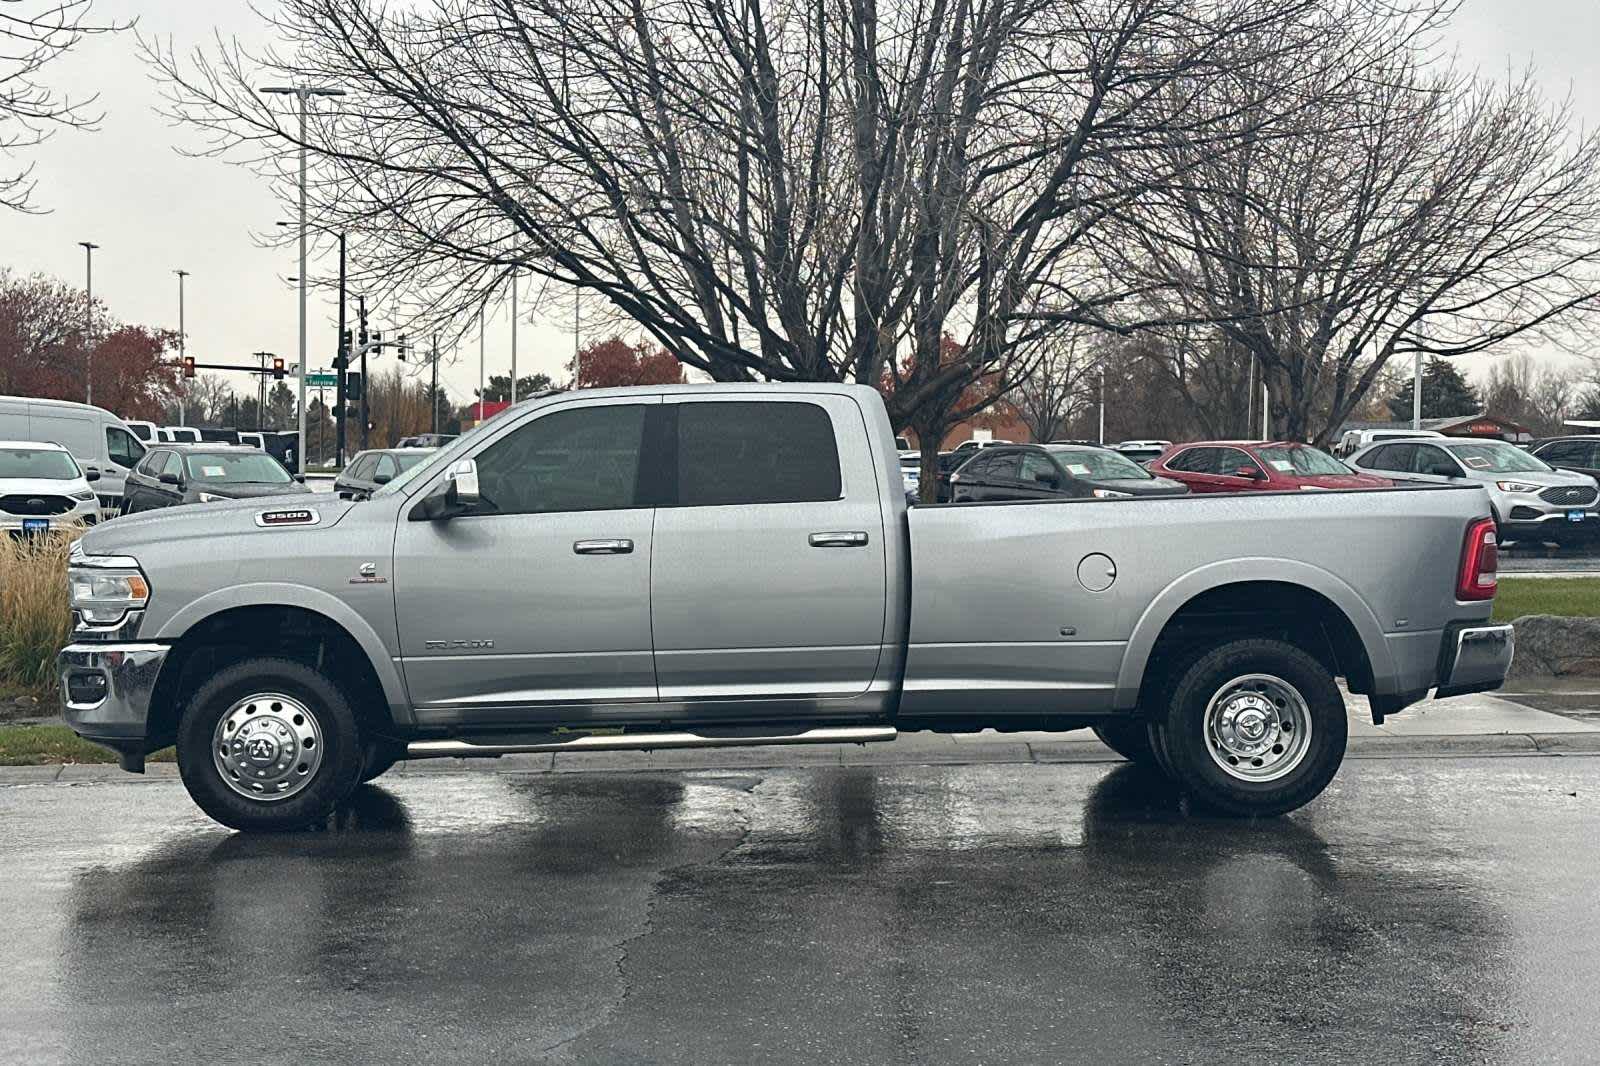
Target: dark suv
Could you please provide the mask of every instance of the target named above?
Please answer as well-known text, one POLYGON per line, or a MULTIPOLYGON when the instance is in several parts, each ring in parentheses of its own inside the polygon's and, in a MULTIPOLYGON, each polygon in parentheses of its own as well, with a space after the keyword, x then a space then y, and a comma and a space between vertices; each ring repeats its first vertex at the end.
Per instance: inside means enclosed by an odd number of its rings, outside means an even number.
POLYGON ((1531 453, 1552 467, 1580 472, 1600 480, 1600 435, 1583 435, 1552 438, 1536 442, 1529 449, 1531 453))
POLYGON ((215 502, 229 499, 306 494, 309 489, 270 455, 258 448, 220 444, 159 445, 150 449, 138 466, 127 475, 121 512, 129 514, 182 504, 215 502))
POLYGON ((950 479, 953 501, 1083 498, 1109 498, 1184 495, 1188 488, 1170 479, 1156 477, 1131 460, 1110 449, 1092 446, 1054 445, 1004 445, 984 449, 957 470, 950 479))

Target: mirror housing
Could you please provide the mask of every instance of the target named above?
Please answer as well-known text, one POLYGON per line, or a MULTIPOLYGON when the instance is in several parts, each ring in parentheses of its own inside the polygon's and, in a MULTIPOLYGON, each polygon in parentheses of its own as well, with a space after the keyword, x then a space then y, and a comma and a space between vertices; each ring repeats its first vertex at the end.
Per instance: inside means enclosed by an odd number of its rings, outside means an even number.
POLYGON ((163 484, 175 486, 180 486, 182 482, 179 475, 168 472, 163 472, 158 475, 158 481, 163 484))
POLYGON ((87 468, 84 473, 85 481, 91 483, 101 480, 101 474, 99 470, 94 468, 87 468))
POLYGON ((1235 471, 1234 476, 1251 480, 1265 480, 1266 476, 1262 471, 1253 466, 1242 466, 1235 471))
POLYGON ((374 484, 379 485, 387 484, 393 480, 393 475, 386 473, 375 473, 372 480, 374 484))
POLYGON ((476 463, 474 459, 462 459, 453 464, 444 481, 418 503, 409 514, 410 520, 435 521, 448 520, 467 513, 476 508, 481 502, 476 463))
POLYGON ((1059 488, 1061 483, 1059 477, 1048 472, 1042 471, 1035 473, 1034 478, 1035 482, 1048 488, 1055 489, 1059 488))

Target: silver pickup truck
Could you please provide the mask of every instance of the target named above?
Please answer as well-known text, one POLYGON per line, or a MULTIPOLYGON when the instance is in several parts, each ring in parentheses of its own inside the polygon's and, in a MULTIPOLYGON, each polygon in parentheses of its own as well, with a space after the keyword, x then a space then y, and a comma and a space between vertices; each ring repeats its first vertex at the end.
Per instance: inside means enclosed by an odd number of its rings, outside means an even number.
POLYGON ((195 801, 220 823, 267 831, 308 824, 400 759, 602 749, 888 741, 900 732, 1091 728, 1123 755, 1157 765, 1212 809, 1244 815, 1287 812, 1318 796, 1341 764, 1348 726, 1338 677, 1381 718, 1423 698, 1498 687, 1513 654, 1510 627, 1489 623, 1497 554, 1487 499, 1476 486, 906 507, 892 428, 877 393, 858 386, 758 384, 543 393, 481 426, 363 499, 238 500, 126 517, 89 531, 72 551, 69 586, 76 633, 58 660, 68 723, 139 771, 148 752, 176 743, 180 774, 195 801))

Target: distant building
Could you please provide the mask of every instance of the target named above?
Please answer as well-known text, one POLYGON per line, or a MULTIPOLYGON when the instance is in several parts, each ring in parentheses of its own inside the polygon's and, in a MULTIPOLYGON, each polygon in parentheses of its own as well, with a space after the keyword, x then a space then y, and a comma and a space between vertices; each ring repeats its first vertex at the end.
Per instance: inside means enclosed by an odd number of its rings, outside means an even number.
POLYGON ((461 427, 463 432, 500 413, 510 406, 509 401, 481 401, 471 404, 461 422, 461 427))
MULTIPOLYGON (((1525 443, 1533 440, 1534 436, 1529 427, 1510 419, 1484 412, 1477 414, 1425 419, 1421 420, 1421 428, 1453 437, 1475 437, 1497 439, 1513 443, 1525 443)), ((1411 422, 1407 420, 1374 422, 1361 421, 1347 422, 1339 429, 1338 438, 1347 432, 1365 430, 1404 430, 1412 428, 1411 422)))

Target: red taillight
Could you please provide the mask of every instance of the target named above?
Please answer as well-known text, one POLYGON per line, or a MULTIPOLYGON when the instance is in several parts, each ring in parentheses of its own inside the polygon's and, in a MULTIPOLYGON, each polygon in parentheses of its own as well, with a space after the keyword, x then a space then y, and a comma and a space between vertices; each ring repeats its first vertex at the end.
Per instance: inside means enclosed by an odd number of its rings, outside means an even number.
POLYGON ((1495 525, 1492 519, 1482 518, 1469 525, 1461 558, 1456 595, 1457 599, 1463 601, 1491 600, 1496 595, 1498 558, 1495 525))

